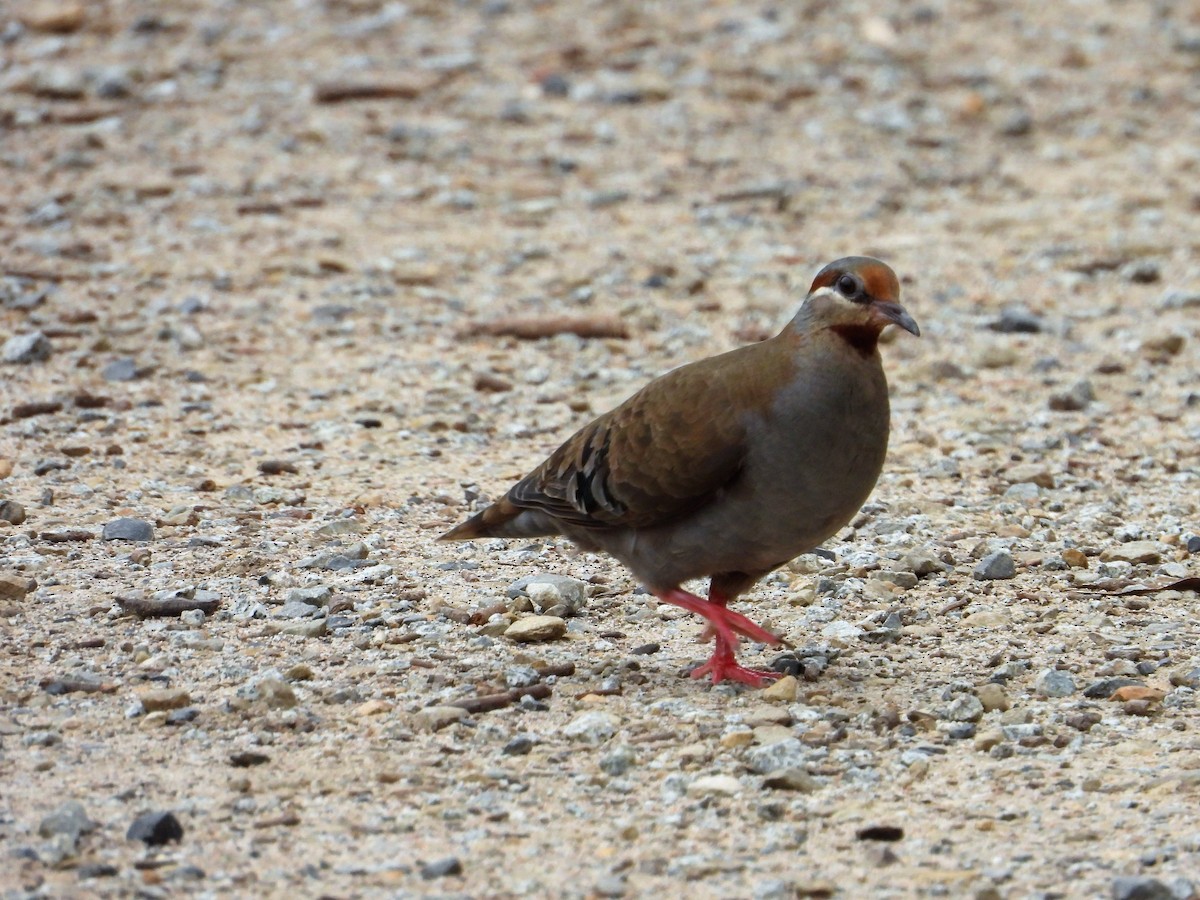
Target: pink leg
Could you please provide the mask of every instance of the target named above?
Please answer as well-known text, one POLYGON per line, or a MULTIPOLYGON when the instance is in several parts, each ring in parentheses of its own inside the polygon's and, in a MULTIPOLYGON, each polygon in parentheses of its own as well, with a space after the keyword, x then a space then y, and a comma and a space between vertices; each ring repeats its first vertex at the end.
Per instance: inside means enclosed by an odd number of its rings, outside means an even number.
POLYGON ((778 672, 745 668, 737 663, 735 655, 738 639, 736 632, 770 644, 780 644, 779 638, 739 614, 731 612, 725 606, 726 598, 710 592, 710 600, 706 601, 688 592, 676 588, 656 595, 661 601, 679 606, 704 618, 708 623, 708 629, 715 636, 715 645, 710 660, 690 673, 695 679, 711 673, 714 685, 726 679, 737 681, 755 687, 761 687, 768 681, 780 677, 778 672))

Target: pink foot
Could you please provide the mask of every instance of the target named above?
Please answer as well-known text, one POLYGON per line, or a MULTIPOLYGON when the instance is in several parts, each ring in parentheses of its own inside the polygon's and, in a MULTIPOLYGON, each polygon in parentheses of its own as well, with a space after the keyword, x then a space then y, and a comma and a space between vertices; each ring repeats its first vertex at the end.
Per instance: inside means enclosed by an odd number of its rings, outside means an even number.
POLYGON ((691 677, 698 679, 710 674, 714 685, 724 680, 736 681, 755 688, 759 688, 776 679, 780 678, 782 673, 769 670, 761 670, 744 667, 737 663, 732 651, 726 647, 724 653, 716 650, 707 662, 691 671, 691 677))
POLYGON ((781 643, 780 639, 739 614, 730 612, 719 597, 706 601, 681 589, 675 589, 656 596, 662 601, 679 606, 705 618, 708 623, 704 635, 716 637, 711 659, 691 672, 693 679, 711 675, 713 685, 725 680, 731 680, 761 688, 765 683, 780 677, 780 673, 743 667, 737 663, 734 651, 738 643, 737 633, 771 644, 781 643))

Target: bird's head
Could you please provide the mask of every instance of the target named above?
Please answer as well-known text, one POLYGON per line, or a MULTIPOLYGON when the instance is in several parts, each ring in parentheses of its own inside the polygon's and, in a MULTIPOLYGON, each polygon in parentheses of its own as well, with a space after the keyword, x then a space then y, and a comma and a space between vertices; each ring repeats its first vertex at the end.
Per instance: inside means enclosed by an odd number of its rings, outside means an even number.
POLYGON ((832 330, 861 352, 873 354, 880 333, 887 325, 894 324, 915 335, 920 336, 920 328, 899 302, 900 289, 897 277, 891 268, 880 260, 868 257, 846 257, 826 265, 815 277, 801 312, 809 327, 832 330))

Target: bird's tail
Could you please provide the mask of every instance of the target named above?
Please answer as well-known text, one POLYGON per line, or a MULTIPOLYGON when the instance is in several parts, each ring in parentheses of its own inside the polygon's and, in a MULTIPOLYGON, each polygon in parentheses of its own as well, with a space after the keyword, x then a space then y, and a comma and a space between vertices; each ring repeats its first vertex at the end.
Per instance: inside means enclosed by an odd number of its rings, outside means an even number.
POLYGON ((524 511, 510 502, 507 498, 503 498, 439 537, 438 541, 451 541, 470 540, 488 537, 503 537, 514 536, 505 527, 524 511))

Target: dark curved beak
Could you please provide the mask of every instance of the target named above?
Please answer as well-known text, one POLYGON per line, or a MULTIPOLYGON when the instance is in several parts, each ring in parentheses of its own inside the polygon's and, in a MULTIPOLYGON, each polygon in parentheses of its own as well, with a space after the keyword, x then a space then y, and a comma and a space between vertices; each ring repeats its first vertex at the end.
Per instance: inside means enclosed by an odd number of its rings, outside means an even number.
POLYGON ((875 309, 886 320, 897 325, 915 336, 920 336, 920 329, 915 321, 902 306, 897 303, 876 301, 873 305, 875 309))

